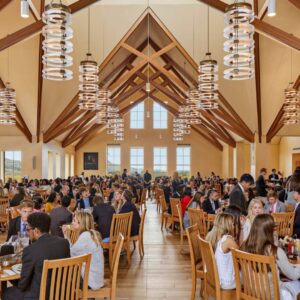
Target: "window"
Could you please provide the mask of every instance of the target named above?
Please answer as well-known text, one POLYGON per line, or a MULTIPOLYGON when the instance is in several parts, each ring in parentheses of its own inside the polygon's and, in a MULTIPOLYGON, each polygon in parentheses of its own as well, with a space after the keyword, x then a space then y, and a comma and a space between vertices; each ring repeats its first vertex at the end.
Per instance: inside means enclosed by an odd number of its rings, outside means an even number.
POLYGON ((120 174, 121 170, 121 151, 120 146, 114 145, 112 145, 107 147, 107 153, 106 166, 106 170, 107 174, 112 175, 116 174, 120 174))
POLYGON ((59 178, 61 175, 61 157, 59 153, 56 153, 56 178, 59 178))
POLYGON ((70 174, 69 170, 70 172, 70 159, 69 154, 65 154, 65 178, 67 178, 71 175, 68 174, 70 174))
POLYGON ((144 102, 141 102, 132 109, 131 108, 130 115, 130 128, 133 129, 143 129, 144 127, 144 102))
POLYGON ((155 102, 153 102, 153 128, 156 129, 167 129, 168 127, 168 114, 166 109, 159 104, 155 102))
POLYGON ((140 175, 143 171, 144 167, 144 149, 142 148, 130 148, 130 166, 131 172, 133 175, 137 171, 140 175))
POLYGON ((53 176, 54 174, 53 170, 54 168, 53 153, 50 151, 48 151, 48 179, 52 179, 55 177, 53 176))
POLYGON ((190 150, 190 146, 178 146, 176 150, 176 169, 180 175, 185 177, 189 177, 190 173, 190 161, 191 157, 190 150))
POLYGON ((70 176, 74 176, 75 163, 74 160, 74 156, 72 153, 70 160, 70 176))
POLYGON ((21 151, 5 151, 4 154, 4 179, 6 183, 9 177, 15 179, 19 181, 21 180, 21 151))
POLYGON ((153 168, 154 172, 154 177, 159 176, 163 176, 167 175, 167 148, 165 147, 154 147, 153 150, 153 158, 154 164, 153 168))

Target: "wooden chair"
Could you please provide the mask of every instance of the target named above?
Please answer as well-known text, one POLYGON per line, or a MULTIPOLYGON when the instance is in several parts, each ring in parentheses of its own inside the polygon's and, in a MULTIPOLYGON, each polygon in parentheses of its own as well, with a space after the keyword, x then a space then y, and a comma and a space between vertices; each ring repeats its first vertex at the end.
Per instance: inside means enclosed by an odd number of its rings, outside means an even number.
POLYGON ((119 235, 116 243, 115 250, 113 255, 112 264, 112 273, 111 278, 107 279, 104 280, 104 286, 101 288, 97 290, 90 290, 90 288, 87 292, 87 297, 90 298, 110 298, 110 300, 115 300, 116 298, 116 290, 117 276, 120 257, 121 250, 123 247, 124 238, 121 233, 119 235))
POLYGON ((215 220, 217 215, 215 214, 207 214, 207 225, 206 229, 207 227, 207 232, 210 231, 211 228, 213 227, 214 223, 215 220))
POLYGON ((196 288, 197 284, 197 278, 200 278, 201 282, 200 297, 204 296, 203 295, 204 289, 204 272, 202 259, 198 237, 200 233, 198 226, 195 224, 186 229, 186 234, 188 239, 190 256, 191 261, 192 273, 192 289, 191 300, 195 299, 196 288))
POLYGON ((72 226, 73 225, 68 225, 67 230, 67 232, 66 232, 69 239, 71 243, 72 244, 73 244, 77 241, 78 237, 78 232, 73 229, 72 226))
POLYGON ((196 224, 198 227, 200 235, 204 239, 207 233, 207 227, 206 220, 207 218, 205 212, 203 212, 203 210, 191 208, 188 208, 188 212, 190 220, 190 226, 196 224))
POLYGON ((166 201, 164 195, 161 195, 160 199, 162 214, 161 213, 162 218, 161 223, 161 230, 163 230, 163 229, 164 224, 166 229, 168 221, 170 218, 171 220, 171 216, 168 212, 168 209, 166 201))
POLYGON ((9 206, 9 199, 7 198, 0 198, 0 223, 3 224, 7 225, 9 220, 9 216, 8 212, 9 206))
POLYGON ((157 187, 156 186, 155 193, 155 200, 156 202, 157 212, 160 213, 161 203, 160 201, 161 197, 164 197, 164 193, 163 190, 157 187))
POLYGON ((179 199, 175 198, 170 198, 171 212, 171 217, 172 231, 174 231, 174 226, 176 221, 177 222, 179 223, 179 217, 176 205, 181 201, 179 199))
POLYGON ((240 299, 236 297, 236 290, 225 290, 221 289, 220 284, 219 276, 217 268, 213 249, 211 244, 203 239, 199 236, 198 238, 199 240, 202 258, 204 264, 205 272, 204 280, 205 284, 205 299, 208 300, 210 295, 215 299, 221 300, 225 300, 240 299))
POLYGON ((286 212, 294 212, 295 208, 294 205, 290 204, 285 204, 286 212))
POLYGON ((88 281, 91 257, 91 254, 88 254, 80 256, 65 259, 51 260, 44 260, 43 267, 40 290, 40 295, 39 300, 60 300, 69 299, 67 300, 87 299, 88 281), (84 263, 85 269, 82 288, 82 291, 80 291, 80 283, 81 271, 84 263), (51 285, 47 287, 47 282, 51 285))
POLYGON ((294 219, 294 212, 286 212, 284 213, 272 213, 272 215, 276 224, 277 224, 277 230, 279 237, 291 236, 293 235, 294 219))
POLYGON ((132 240, 134 245, 134 249, 136 248, 135 244, 137 240, 138 242, 139 248, 139 252, 140 258, 141 260, 144 256, 144 243, 143 239, 144 225, 147 209, 144 209, 143 214, 142 212, 141 220, 139 228, 139 234, 135 236, 132 236, 131 239, 132 240))
POLYGON ((146 188, 144 188, 143 187, 141 196, 140 201, 140 208, 142 212, 142 210, 143 204, 145 209, 146 209, 146 198, 148 189, 146 188))
POLYGON ((183 253, 183 240, 185 236, 186 238, 186 232, 184 228, 182 213, 182 210, 180 200, 179 202, 176 206, 178 214, 179 220, 179 225, 180 229, 179 227, 180 233, 180 252, 183 253))
POLYGON ((127 253, 127 257, 128 267, 129 267, 131 262, 130 243, 130 237, 133 212, 129 212, 131 213, 119 214, 114 214, 113 217, 110 230, 110 236, 108 241, 102 241, 102 247, 109 250, 109 263, 111 271, 112 271, 112 262, 114 250, 120 233, 123 235, 124 239, 123 249, 125 249, 127 253))
POLYGON ((280 295, 278 281, 276 264, 274 256, 257 255, 244 252, 237 250, 232 250, 232 253, 234 266, 236 282, 236 299, 267 300, 280 300, 280 295), (272 286, 269 284, 272 283, 272 286))

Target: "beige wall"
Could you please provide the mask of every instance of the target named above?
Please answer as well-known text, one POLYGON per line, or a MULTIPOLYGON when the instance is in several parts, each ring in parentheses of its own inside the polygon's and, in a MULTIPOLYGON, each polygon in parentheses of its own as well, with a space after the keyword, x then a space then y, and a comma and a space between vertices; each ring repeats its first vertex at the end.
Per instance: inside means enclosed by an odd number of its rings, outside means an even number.
POLYGON ((227 145, 225 145, 223 146, 222 159, 222 172, 221 174, 223 178, 226 178, 233 177, 234 173, 234 153, 233 148, 227 145))
MULTIPOLYGON (((129 152, 131 147, 144 147, 144 168, 153 173, 153 147, 168 147, 168 174, 172 174, 176 169, 176 146, 180 144, 191 144, 191 175, 195 174, 199 170, 203 176, 209 176, 212 170, 217 174, 221 174, 222 166, 222 152, 208 142, 196 133, 192 131, 191 135, 185 137, 183 142, 178 143, 173 141, 172 130, 172 126, 173 118, 168 113, 168 129, 153 129, 152 122, 152 103, 145 102, 145 116, 148 109, 150 112, 150 118, 145 118, 145 129, 129 129, 129 113, 125 117, 125 140, 120 143, 116 143, 121 145, 121 169, 126 168, 130 170, 129 152)), ((80 174, 83 170, 83 152, 99 152, 99 169, 96 171, 85 171, 86 175, 95 174, 106 174, 106 148, 108 144, 114 144, 113 138, 104 132, 102 132, 81 148, 76 153, 76 160, 75 164, 76 168, 75 174, 80 174)))
POLYGON ((248 143, 244 141, 239 141, 241 142, 237 142, 236 147, 235 155, 236 155, 235 159, 236 163, 235 168, 235 177, 240 178, 240 176, 244 173, 251 173, 251 145, 248 143))

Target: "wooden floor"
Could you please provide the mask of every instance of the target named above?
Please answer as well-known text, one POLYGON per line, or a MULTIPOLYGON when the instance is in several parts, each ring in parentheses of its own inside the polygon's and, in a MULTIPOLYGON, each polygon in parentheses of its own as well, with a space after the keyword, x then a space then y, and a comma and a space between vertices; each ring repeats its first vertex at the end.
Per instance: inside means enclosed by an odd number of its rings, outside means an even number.
MULTIPOLYGON (((179 249, 179 235, 164 231, 162 232, 160 228, 160 216, 156 211, 156 207, 148 202, 147 207, 148 209, 145 224, 144 238, 145 250, 145 257, 141 262, 137 250, 132 255, 132 263, 130 269, 126 269, 126 256, 122 256, 118 275, 117 290, 117 300, 140 300, 142 299, 155 300, 169 299, 176 300, 185 300, 190 299, 191 285, 191 270, 189 256, 180 254, 179 249)), ((195 299, 200 299, 198 290, 195 299)), ((187 250, 188 250, 187 241, 185 241, 187 250)))

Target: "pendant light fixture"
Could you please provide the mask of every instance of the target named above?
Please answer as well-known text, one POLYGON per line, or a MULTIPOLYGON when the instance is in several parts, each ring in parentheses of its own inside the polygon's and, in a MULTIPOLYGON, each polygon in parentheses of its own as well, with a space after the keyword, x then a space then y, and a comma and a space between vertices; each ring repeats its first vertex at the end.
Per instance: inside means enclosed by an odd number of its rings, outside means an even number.
POLYGON ((268 14, 267 12, 268 17, 272 17, 276 16, 276 0, 267 0, 268 10, 268 14))
POLYGON ((79 76, 79 108, 87 110, 93 110, 98 109, 100 104, 98 100, 99 78, 98 74, 99 70, 97 62, 92 59, 92 55, 90 52, 90 8, 88 8, 88 51, 86 55, 86 59, 80 62, 79 71, 80 75, 79 76))
POLYGON ((21 0, 20 3, 20 14, 22 18, 29 18, 29 4, 27 0, 21 0))
POLYGON ((199 97, 200 99, 200 109, 208 110, 211 109, 218 109, 218 103, 216 102, 218 99, 218 83, 217 85, 218 77, 218 65, 217 61, 211 58, 210 45, 209 41, 210 37, 210 22, 209 5, 208 1, 207 10, 207 52, 205 55, 205 59, 200 62, 198 70, 199 72, 199 78, 198 76, 199 86, 198 86, 200 93, 199 97))
POLYGON ((70 40, 73 36, 73 31, 70 26, 72 21, 72 15, 68 6, 62 4, 61 0, 56 3, 52 0, 51 3, 46 6, 41 18, 45 24, 42 31, 44 37, 43 46, 43 69, 42 73, 44 79, 60 81, 69 80, 73 78, 73 72, 68 68, 72 66, 73 62, 73 58, 69 55, 73 50, 73 45, 70 40))
POLYGON ((253 66, 254 62, 254 56, 253 52, 254 46, 254 42, 253 38, 254 32, 254 27, 251 23, 254 19, 254 15, 251 4, 239 0, 235 0, 233 4, 229 5, 226 9, 225 16, 225 22, 224 37, 228 39, 224 44, 224 51, 230 53, 224 57, 224 64, 229 67, 229 68, 224 71, 224 78, 230 80, 246 80, 254 77, 254 70, 253 66))

